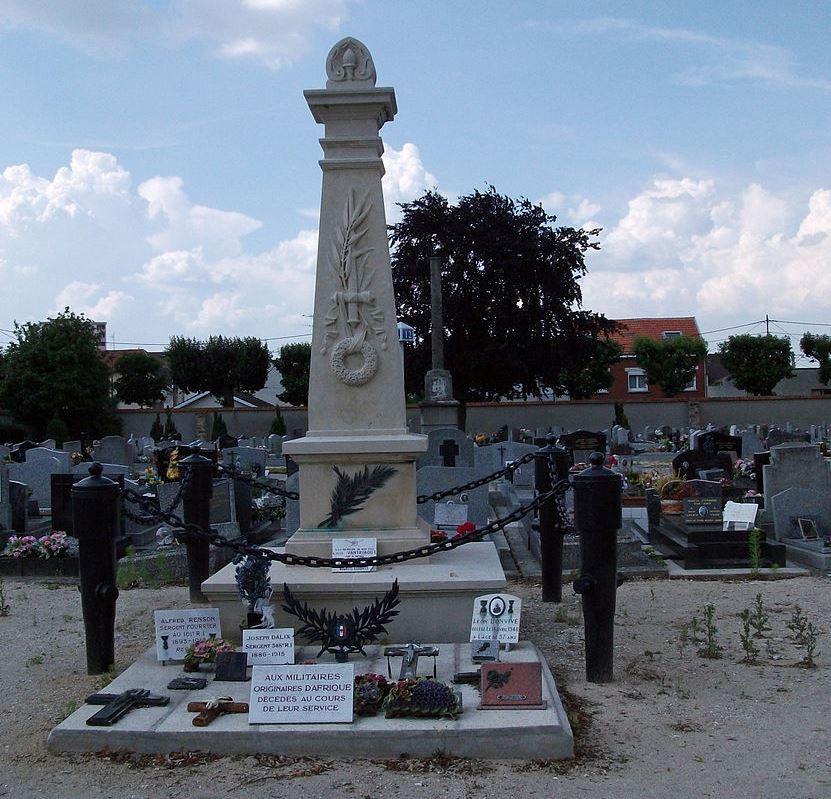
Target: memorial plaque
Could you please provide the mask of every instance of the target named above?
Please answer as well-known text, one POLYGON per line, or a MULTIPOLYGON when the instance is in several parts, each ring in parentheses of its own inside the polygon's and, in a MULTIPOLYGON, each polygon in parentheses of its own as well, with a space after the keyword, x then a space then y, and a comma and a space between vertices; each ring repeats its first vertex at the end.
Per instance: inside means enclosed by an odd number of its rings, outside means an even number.
MULTIPOLYGON (((332 540, 332 558, 371 558, 377 556, 377 538, 341 538, 332 540)), ((332 573, 361 572, 372 572, 376 570, 376 566, 356 566, 352 567, 333 568, 332 573)))
POLYGON ((753 529, 758 509, 758 505, 754 503, 745 503, 727 502, 724 507, 723 516, 723 531, 736 530, 749 530, 753 529))
POLYGON ((245 652, 221 652, 216 655, 215 677, 214 682, 244 682, 248 680, 247 671, 247 656, 245 652))
POLYGON ((696 497, 683 499, 684 515, 684 522, 688 525, 718 523, 722 522, 722 506, 720 498, 702 497, 696 497))
POLYGON ((518 643, 519 635, 521 611, 521 599, 515 596, 506 594, 488 594, 475 598, 471 626, 470 641, 483 641, 495 639, 501 643, 518 643))
POLYGON ((541 664, 536 662, 487 663, 481 667, 480 689, 482 699, 479 709, 545 709, 548 705, 542 698, 542 681, 541 664))
POLYGON ((249 709, 249 724, 350 723, 353 719, 353 690, 354 668, 353 663, 339 664, 297 665, 255 665, 253 669, 249 709))
POLYGON ((273 629, 247 629, 242 631, 242 648, 247 654, 248 665, 282 665, 294 663, 294 628, 275 628, 273 629))
POLYGON ((468 521, 468 505, 459 503, 450 502, 446 503, 436 503, 434 507, 434 526, 440 530, 446 528, 451 529, 455 531, 457 527, 468 521))
POLYGON ((191 644, 212 637, 220 637, 221 633, 219 611, 216 607, 190 610, 158 610, 154 612, 157 660, 161 661, 172 660, 183 660, 187 649, 191 644))

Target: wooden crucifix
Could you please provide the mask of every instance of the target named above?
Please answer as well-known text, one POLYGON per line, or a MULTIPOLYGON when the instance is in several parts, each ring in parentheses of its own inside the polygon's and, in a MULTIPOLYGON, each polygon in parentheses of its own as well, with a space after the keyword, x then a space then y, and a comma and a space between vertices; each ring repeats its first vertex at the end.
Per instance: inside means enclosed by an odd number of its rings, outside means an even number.
POLYGON ((92 726, 111 726, 130 711, 137 708, 165 706, 169 703, 171 697, 152 694, 148 689, 129 689, 120 694, 99 693, 89 696, 85 699, 86 704, 105 705, 87 720, 86 724, 92 726))
POLYGON ((212 698, 206 701, 193 701, 188 703, 187 708, 187 712, 195 712, 199 715, 193 718, 192 725, 202 727, 207 726, 214 720, 221 715, 229 713, 246 713, 250 710, 248 703, 236 702, 229 695, 228 697, 212 698))
POLYGON ((418 660, 420 656, 426 656, 433 657, 433 676, 436 677, 436 658, 439 653, 438 647, 422 646, 416 643, 410 643, 405 646, 397 646, 385 647, 384 654, 388 659, 388 672, 391 677, 391 671, 389 661, 390 656, 402 657, 402 663, 398 679, 417 678, 417 672, 418 660))

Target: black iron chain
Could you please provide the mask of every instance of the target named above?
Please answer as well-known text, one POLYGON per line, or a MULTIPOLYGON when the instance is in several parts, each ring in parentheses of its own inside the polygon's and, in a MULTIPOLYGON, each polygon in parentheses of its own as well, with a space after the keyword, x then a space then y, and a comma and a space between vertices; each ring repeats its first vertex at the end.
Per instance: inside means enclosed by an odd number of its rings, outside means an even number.
POLYGON ((289 499, 299 501, 300 497, 299 493, 287 490, 275 485, 273 482, 264 477, 258 478, 243 473, 238 471, 234 468, 221 464, 217 464, 218 471, 236 480, 239 480, 252 486, 289 499))
MULTIPOLYGON (((478 479, 457 487, 435 492, 429 495, 418 495, 416 499, 417 504, 423 504, 430 501, 436 502, 448 496, 456 496, 460 494, 474 489, 511 474, 523 465, 533 460, 535 453, 531 452, 508 465, 502 469, 490 475, 478 479)), ((555 481, 551 481, 553 486, 555 481)))
MULTIPOLYGON (((551 497, 566 491, 570 484, 567 479, 559 482, 548 492, 536 496, 531 502, 507 515, 491 522, 484 526, 446 540, 386 555, 367 558, 326 558, 280 553, 247 544, 239 540, 230 540, 219 534, 205 531, 195 525, 186 523, 172 512, 163 514, 164 520, 173 527, 182 529, 186 535, 205 540, 216 546, 231 549, 241 556, 253 556, 292 565, 323 568, 365 567, 390 565, 453 550, 465 544, 481 540, 485 536, 502 530, 510 523, 518 521, 528 513, 537 509, 551 497)), ((122 493, 130 501, 143 507, 150 501, 131 489, 124 489, 122 493)))

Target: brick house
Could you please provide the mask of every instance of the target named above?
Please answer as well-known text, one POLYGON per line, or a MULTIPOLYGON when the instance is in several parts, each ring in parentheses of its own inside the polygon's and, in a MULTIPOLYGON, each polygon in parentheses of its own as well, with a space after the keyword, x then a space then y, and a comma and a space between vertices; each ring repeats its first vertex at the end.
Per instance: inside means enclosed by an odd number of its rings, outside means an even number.
MULTIPOLYGON (((656 340, 681 335, 702 338, 694 317, 670 317, 668 318, 641 318, 616 320, 622 328, 610 337, 621 346, 622 354, 620 361, 611 368, 614 381, 608 392, 601 396, 616 401, 624 401, 642 398, 656 399, 666 397, 660 387, 648 385, 644 371, 638 364, 631 351, 635 337, 642 336, 656 340)), ((707 385, 705 362, 703 358, 698 365, 695 377, 688 387, 678 395, 679 399, 700 399, 705 397, 707 385)))

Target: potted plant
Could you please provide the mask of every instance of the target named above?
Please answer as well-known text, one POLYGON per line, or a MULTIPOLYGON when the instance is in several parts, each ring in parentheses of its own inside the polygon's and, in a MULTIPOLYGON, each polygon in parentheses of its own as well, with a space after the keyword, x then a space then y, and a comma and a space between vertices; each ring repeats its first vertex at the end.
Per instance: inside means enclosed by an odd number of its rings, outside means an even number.
POLYGON ((231 652, 236 651, 234 647, 221 638, 211 637, 211 638, 195 642, 188 647, 185 654, 183 669, 186 672, 196 672, 202 664, 211 664, 215 663, 217 654, 224 652, 231 652))

